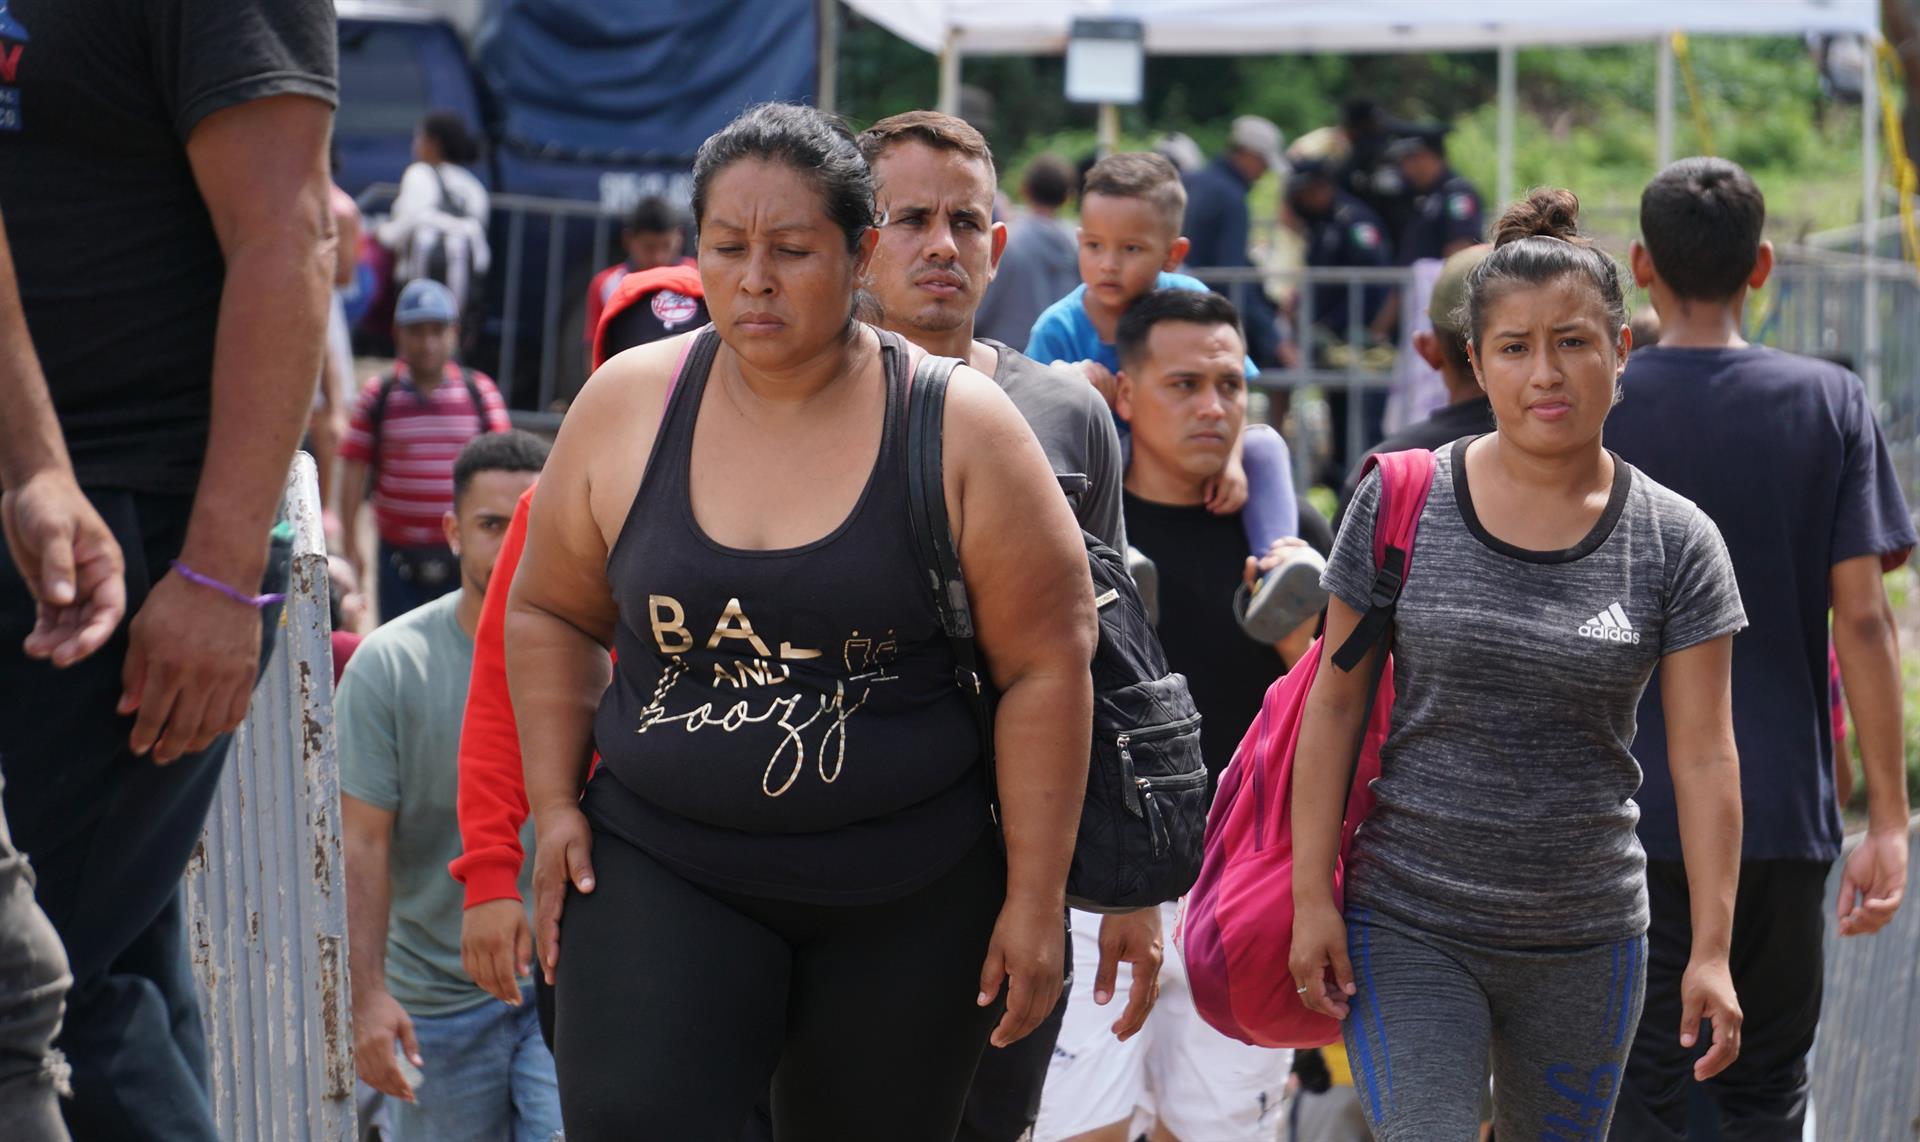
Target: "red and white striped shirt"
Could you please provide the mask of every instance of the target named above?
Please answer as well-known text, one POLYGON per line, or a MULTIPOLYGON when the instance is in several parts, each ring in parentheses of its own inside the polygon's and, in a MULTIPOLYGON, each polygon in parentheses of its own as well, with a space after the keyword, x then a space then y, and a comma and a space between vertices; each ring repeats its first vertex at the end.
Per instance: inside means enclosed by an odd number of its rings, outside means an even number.
MULTIPOLYGON (((372 502, 379 538, 393 546, 440 546, 446 543, 440 520, 453 506, 453 466, 463 446, 481 433, 479 416, 460 377, 460 368, 450 362, 445 368, 442 381, 429 396, 422 396, 409 381, 404 361, 394 363, 400 381, 389 397, 382 422, 372 502)), ((340 449, 341 460, 375 464, 372 419, 384 378, 377 376, 365 382, 354 405, 347 434, 340 449)), ((493 381, 477 371, 471 375, 483 402, 490 432, 510 429, 506 407, 493 381)))

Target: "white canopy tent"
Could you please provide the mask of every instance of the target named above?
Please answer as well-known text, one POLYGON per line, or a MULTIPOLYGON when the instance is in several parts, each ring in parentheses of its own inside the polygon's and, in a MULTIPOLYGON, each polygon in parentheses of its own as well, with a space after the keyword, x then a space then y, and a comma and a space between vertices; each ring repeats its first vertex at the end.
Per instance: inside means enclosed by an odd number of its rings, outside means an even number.
MULTIPOLYGON (((1512 194, 1512 122, 1515 105, 1514 50, 1522 46, 1657 41, 1661 51, 1657 99, 1659 157, 1663 165, 1671 156, 1673 109, 1671 33, 1763 35, 1821 33, 1876 35, 1879 27, 1879 0, 1600 0, 1579 6, 1531 0, 844 0, 850 8, 942 59, 940 107, 958 108, 959 60, 964 55, 1063 53, 1074 17, 1136 18, 1142 23, 1149 53, 1176 55, 1491 50, 1500 54, 1500 200, 1512 194)), ((1867 157, 1862 194, 1871 200, 1878 181, 1876 137, 1869 114, 1861 138, 1867 157)), ((1865 202, 1870 217, 1878 202, 1865 202)))
MULTIPOLYGON (((1519 47, 1655 41, 1660 53, 1656 97, 1659 164, 1671 160, 1674 110, 1672 34, 1797 35, 1809 32, 1877 37, 1880 0, 1599 0, 1556 4, 1540 0, 843 0, 849 8, 940 58, 940 108, 956 112, 962 55, 1063 54, 1074 17, 1138 19, 1143 26, 1147 52, 1170 55, 1243 55, 1417 51, 1493 51, 1498 52, 1499 147, 1497 201, 1513 198, 1514 126, 1517 103, 1516 52, 1519 47)), ((1862 123, 1862 220, 1869 234, 1878 218, 1880 181, 1874 68, 1866 68, 1862 123)), ((1877 371, 1877 320, 1867 322, 1869 382, 1877 371)))
POLYGON ((1526 46, 1629 41, 1678 30, 1709 34, 1797 34, 1807 31, 1866 34, 1878 31, 1878 0, 1596 0, 1582 4, 1553 4, 1538 0, 844 0, 850 7, 931 53, 953 46, 965 54, 1051 54, 1063 51, 1073 17, 1138 18, 1145 26, 1147 50, 1157 54, 1271 54, 1309 51, 1362 53, 1395 51, 1489 50, 1503 44, 1526 46))

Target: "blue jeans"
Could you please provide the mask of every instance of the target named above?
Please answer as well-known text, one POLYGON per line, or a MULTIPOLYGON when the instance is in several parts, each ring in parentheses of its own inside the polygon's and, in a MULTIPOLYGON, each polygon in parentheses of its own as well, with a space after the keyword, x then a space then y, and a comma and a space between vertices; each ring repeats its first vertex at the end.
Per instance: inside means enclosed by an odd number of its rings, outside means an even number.
POLYGON ((396 1142, 549 1142, 561 1134, 562 1124, 553 1058, 541 1039, 532 988, 526 987, 520 1008, 512 1008, 491 998, 472 1008, 446 1015, 412 1017, 425 1077, 415 1086, 416 1103, 388 1100, 396 1142))

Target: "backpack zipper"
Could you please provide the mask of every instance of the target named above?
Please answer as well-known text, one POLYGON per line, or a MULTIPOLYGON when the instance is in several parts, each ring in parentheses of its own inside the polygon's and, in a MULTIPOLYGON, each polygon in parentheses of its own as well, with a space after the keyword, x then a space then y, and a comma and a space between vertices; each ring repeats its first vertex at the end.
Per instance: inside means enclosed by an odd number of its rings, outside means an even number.
MULTIPOLYGON (((1130 745, 1136 741, 1146 742, 1179 735, 1192 729, 1201 722, 1201 715, 1197 714, 1171 722, 1118 734, 1115 740, 1121 759, 1123 774, 1123 801, 1130 812, 1137 817, 1145 818, 1146 812, 1141 799, 1141 791, 1152 788, 1147 779, 1137 777, 1134 773, 1130 745)), ((1199 772, 1204 779, 1204 769, 1199 772)))
POLYGON ((1145 805, 1145 817, 1149 824, 1153 855, 1156 860, 1164 856, 1170 842, 1162 813, 1154 797, 1155 790, 1170 792, 1204 786, 1208 778, 1208 771, 1203 766, 1200 770, 1154 779, 1136 776, 1135 783, 1139 789, 1145 805))

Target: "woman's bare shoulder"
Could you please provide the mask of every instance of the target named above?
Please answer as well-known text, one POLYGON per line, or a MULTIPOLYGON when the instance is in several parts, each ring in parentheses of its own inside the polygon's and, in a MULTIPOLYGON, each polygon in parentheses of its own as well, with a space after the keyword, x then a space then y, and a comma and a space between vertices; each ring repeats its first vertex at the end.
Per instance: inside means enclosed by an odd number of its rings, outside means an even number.
POLYGON ((947 439, 952 443, 985 445, 1010 435, 1017 437, 1031 437, 1032 433, 1025 420, 996 381, 964 363, 954 369, 949 382, 946 410, 947 439))
POLYGON ((610 358, 593 373, 568 410, 567 422, 583 421, 588 429, 611 428, 605 422, 610 418, 620 419, 652 410, 657 414, 664 407, 676 365, 699 332, 695 331, 627 349, 610 358))

